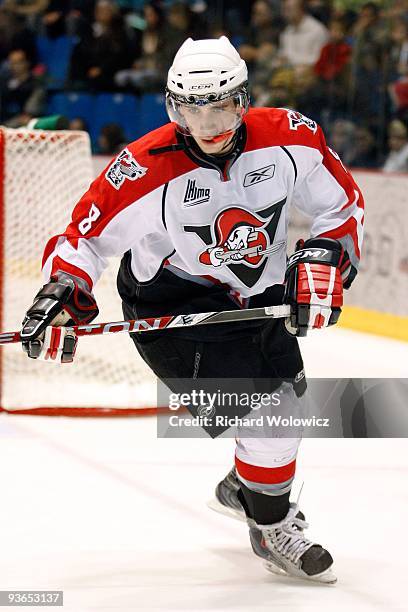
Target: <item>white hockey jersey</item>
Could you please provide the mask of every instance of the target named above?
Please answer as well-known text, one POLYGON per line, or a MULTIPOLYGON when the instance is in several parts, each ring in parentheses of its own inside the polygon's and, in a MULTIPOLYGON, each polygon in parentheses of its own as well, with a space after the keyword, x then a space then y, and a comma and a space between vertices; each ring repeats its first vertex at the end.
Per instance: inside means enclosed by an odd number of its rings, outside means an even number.
MULTIPOLYGON (((313 121, 292 110, 254 107, 246 115, 240 133, 240 147, 222 171, 206 157, 182 146, 173 124, 168 124, 129 144, 96 179, 74 209, 71 222, 64 233, 51 239, 45 250, 42 269, 47 280, 58 269, 81 277, 92 287, 101 275, 109 257, 125 254, 126 282, 135 284, 135 291, 123 290, 122 298, 135 302, 137 314, 150 315, 189 311, 188 304, 192 295, 203 295, 216 289, 231 301, 231 308, 248 307, 250 298, 267 294, 268 288, 283 284, 286 266, 287 231, 292 207, 296 207, 312 219, 311 236, 325 236, 339 239, 347 251, 353 266, 358 268, 363 230, 363 198, 357 185, 334 151, 327 147, 321 128, 313 121), (137 307, 144 302, 143 313, 137 307)), ((201 311, 196 304, 190 311, 201 311)))

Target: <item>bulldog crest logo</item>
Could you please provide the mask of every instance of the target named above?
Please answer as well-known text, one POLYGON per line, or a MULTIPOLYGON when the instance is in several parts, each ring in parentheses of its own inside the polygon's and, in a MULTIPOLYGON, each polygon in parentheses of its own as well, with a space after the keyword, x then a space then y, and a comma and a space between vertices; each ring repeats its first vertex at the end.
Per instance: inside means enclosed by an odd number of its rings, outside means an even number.
POLYGON ((200 263, 217 268, 221 266, 227 266, 247 287, 252 287, 260 278, 270 254, 279 250, 286 245, 286 241, 273 243, 281 212, 286 200, 285 199, 260 211, 252 212, 236 206, 227 209, 218 214, 212 226, 185 226, 184 231, 196 233, 203 241, 207 245, 207 249, 201 252, 199 256, 200 263))
POLYGON ((133 156, 131 152, 126 147, 118 156, 110 166, 106 172, 105 177, 116 190, 119 190, 123 183, 127 180, 134 181, 144 176, 148 169, 140 165, 133 156))

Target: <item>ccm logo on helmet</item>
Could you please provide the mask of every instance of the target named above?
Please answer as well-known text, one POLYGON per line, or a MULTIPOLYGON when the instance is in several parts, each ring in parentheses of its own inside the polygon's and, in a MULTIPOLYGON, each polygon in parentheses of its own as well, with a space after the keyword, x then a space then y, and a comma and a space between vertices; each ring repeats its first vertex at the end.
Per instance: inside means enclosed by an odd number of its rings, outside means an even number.
POLYGON ((295 253, 289 258, 287 266, 289 266, 298 261, 302 259, 309 258, 322 258, 330 252, 326 249, 308 249, 306 250, 302 250, 295 253))
POLYGON ((188 89, 193 90, 200 90, 209 89, 213 87, 214 85, 211 83, 208 83, 204 84, 193 85, 188 89))

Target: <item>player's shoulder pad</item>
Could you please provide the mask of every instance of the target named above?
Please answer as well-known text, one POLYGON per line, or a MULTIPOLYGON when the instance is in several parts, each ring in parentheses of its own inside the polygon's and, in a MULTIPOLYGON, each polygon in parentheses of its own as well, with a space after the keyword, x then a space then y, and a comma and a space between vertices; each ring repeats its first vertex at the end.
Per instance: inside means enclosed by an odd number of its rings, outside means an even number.
POLYGON ((251 108, 246 117, 249 148, 258 148, 270 146, 284 146, 297 145, 310 147, 322 150, 322 130, 316 122, 296 110, 284 108, 251 108))
POLYGON ((154 190, 181 173, 187 171, 185 160, 179 160, 176 170, 174 160, 168 155, 152 156, 150 150, 168 146, 176 142, 174 124, 169 123, 158 128, 126 146, 112 161, 103 173, 108 186, 125 197, 128 195, 134 199, 154 190))

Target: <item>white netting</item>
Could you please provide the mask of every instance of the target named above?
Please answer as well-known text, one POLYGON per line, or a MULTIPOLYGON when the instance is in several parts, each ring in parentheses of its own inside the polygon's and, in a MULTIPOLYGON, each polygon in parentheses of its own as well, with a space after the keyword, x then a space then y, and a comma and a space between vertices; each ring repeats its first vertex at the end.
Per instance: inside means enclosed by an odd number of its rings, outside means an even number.
MULTIPOLYGON (((42 253, 47 240, 64 229, 68 223, 73 206, 88 187, 92 178, 92 162, 88 135, 82 132, 1 129, 0 144, 3 148, 4 161, 1 205, 4 211, 3 238, 3 254, 0 259, 4 280, 2 289, 3 316, 1 332, 19 330, 25 311, 43 282, 40 270, 42 253)), ((154 380, 127 335, 118 334, 107 337, 85 338, 80 340, 75 363, 60 366, 28 359, 23 353, 19 344, 0 348, 1 372, 0 407, 10 410, 41 407, 65 408, 69 407, 122 408, 152 407, 155 403, 154 380)), ((110 265, 95 288, 95 294, 100 310, 99 321, 121 320, 123 316, 119 297, 116 290, 116 274, 119 262, 111 261, 110 265)))

